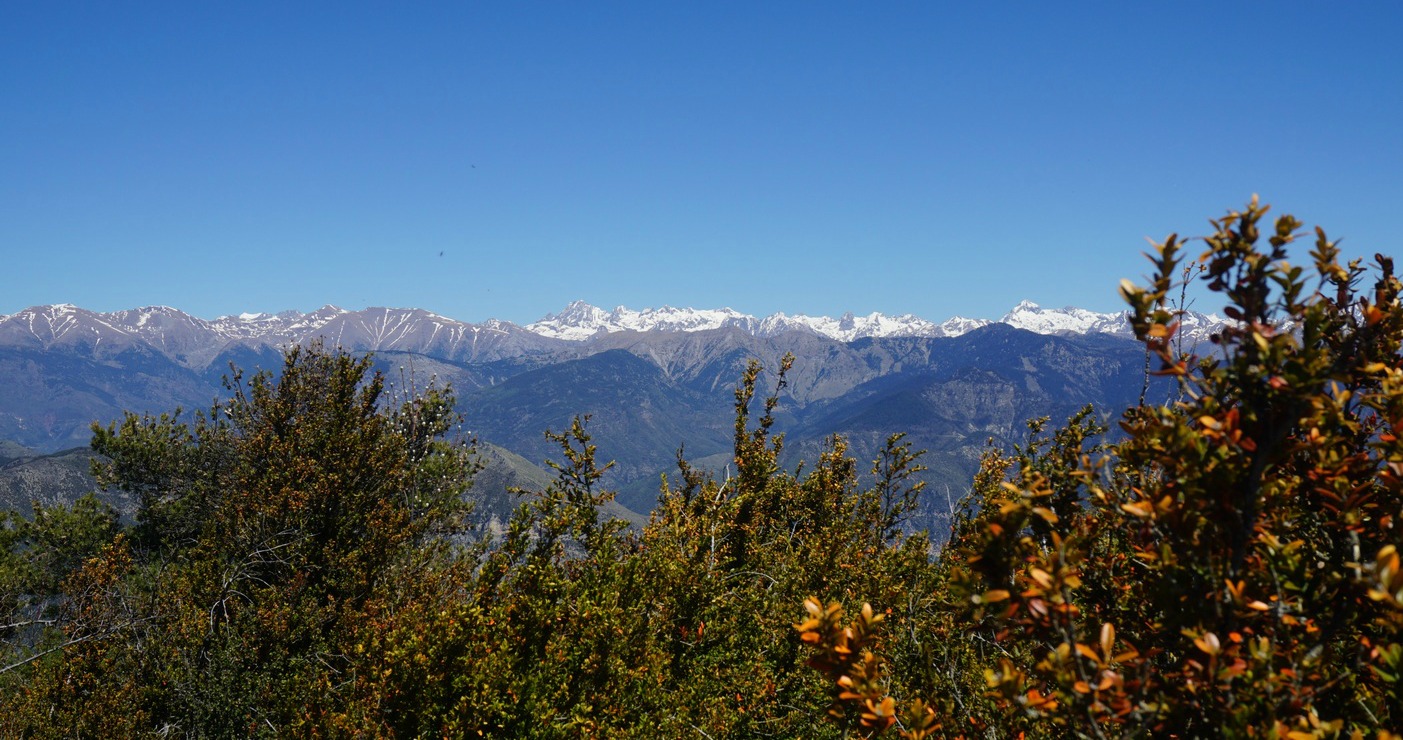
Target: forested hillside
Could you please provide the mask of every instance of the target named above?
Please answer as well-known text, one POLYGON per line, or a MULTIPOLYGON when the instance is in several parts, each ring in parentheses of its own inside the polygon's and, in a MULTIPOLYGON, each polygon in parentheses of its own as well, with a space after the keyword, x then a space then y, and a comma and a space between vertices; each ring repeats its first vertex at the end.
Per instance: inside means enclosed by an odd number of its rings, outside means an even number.
MULTIPOLYGON (((1403 721, 1403 572, 1398 524, 1403 520, 1403 288, 1388 258, 1345 263, 1322 231, 1302 265, 1286 261, 1302 224, 1285 215, 1269 226, 1257 201, 1221 219, 1187 272, 1177 236, 1157 247, 1149 285, 1122 287, 1140 345, 1138 375, 1081 343, 990 326, 979 348, 1026 359, 1023 371, 989 372, 958 363, 856 383, 868 404, 818 403, 807 416, 785 410, 784 400, 825 387, 821 364, 800 369, 793 354, 745 362, 730 387, 730 413, 650 419, 660 437, 703 426, 726 436, 726 446, 695 451, 727 464, 695 466, 690 448, 676 455, 648 522, 632 528, 609 515, 608 448, 591 435, 621 422, 614 418, 552 420, 553 476, 518 475, 532 489, 493 527, 467 510, 487 455, 512 468, 516 458, 470 446, 449 390, 376 372, 375 361, 316 345, 288 349, 277 373, 234 374, 224 398, 206 414, 128 416, 93 433, 100 483, 136 501, 131 524, 95 497, 0 518, 0 735, 22 737, 869 737, 1388 737, 1403 721), (963 435, 1019 412, 1055 384, 1133 397, 1114 412, 1065 409, 988 449, 961 491, 949 533, 910 531, 923 496, 922 453, 890 425, 937 414, 963 435), (1179 281, 1200 279, 1233 319, 1200 354, 1177 341, 1179 281), (868 455, 840 436, 792 445, 781 425, 860 429, 868 455), (1145 355, 1162 391, 1135 402, 1147 383, 1145 355)), ((640 392, 630 414, 662 414, 679 387, 704 399, 711 372, 679 385, 631 352, 606 352, 524 372, 485 395, 481 414, 561 372, 578 388, 558 404, 579 404, 613 378, 640 392)), ((906 340, 881 352, 923 353, 919 341, 906 340)))

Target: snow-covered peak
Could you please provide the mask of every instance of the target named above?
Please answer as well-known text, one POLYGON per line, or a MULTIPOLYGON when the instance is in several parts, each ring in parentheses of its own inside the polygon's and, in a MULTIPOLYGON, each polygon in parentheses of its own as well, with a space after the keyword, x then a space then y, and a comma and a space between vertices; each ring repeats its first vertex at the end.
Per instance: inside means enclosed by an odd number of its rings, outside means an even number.
POLYGON ((1058 309, 1045 309, 1030 301, 1024 300, 1002 318, 999 322, 1018 328, 1042 334, 1077 334, 1104 333, 1128 335, 1131 331, 1124 313, 1103 314, 1073 307, 1058 309))
POLYGON ((607 312, 582 300, 577 300, 568 304, 558 315, 545 317, 549 319, 554 318, 574 324, 586 322, 602 322, 607 316, 607 312))
POLYGON ((606 331, 608 313, 583 301, 577 300, 566 306, 560 313, 548 315, 533 323, 526 325, 527 330, 544 336, 572 340, 582 340, 587 339, 600 331, 606 331))
POLYGON ((937 325, 938 336, 956 337, 995 322, 985 319, 978 319, 955 316, 937 325))
POLYGON ((762 336, 772 336, 788 331, 802 330, 840 341, 850 341, 872 337, 942 336, 937 325, 915 316, 908 314, 892 317, 875 312, 865 316, 856 316, 849 311, 837 319, 823 316, 813 317, 802 314, 791 316, 779 312, 759 321, 759 330, 754 332, 762 336))
MULTIPOLYGON (((1134 336, 1127 312, 1099 313, 1073 307, 1058 309, 1045 309, 1030 301, 1023 301, 1001 319, 1000 323, 1042 334, 1109 334, 1127 337, 1134 336)), ((1191 346, 1208 342, 1212 334, 1225 324, 1228 320, 1215 314, 1204 314, 1192 311, 1184 311, 1179 316, 1179 336, 1191 346)))
POLYGON ((581 301, 574 301, 559 313, 550 315, 525 327, 529 331, 547 337, 571 340, 584 340, 601 333, 628 331, 644 332, 648 331, 687 332, 736 326, 752 332, 757 319, 728 308, 718 309, 695 309, 666 306, 657 309, 649 308, 638 311, 619 306, 609 312, 581 301))

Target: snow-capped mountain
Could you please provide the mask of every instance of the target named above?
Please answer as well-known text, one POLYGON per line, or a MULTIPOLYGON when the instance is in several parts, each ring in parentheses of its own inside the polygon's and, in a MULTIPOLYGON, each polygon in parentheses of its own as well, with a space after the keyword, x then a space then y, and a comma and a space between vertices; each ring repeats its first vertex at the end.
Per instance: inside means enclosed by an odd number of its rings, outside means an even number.
POLYGON ((525 326, 527 330, 543 336, 574 341, 586 340, 604 334, 627 331, 691 332, 733 327, 755 336, 768 337, 791 331, 804 331, 841 342, 872 337, 930 337, 955 336, 989 322, 958 318, 939 324, 908 314, 892 317, 877 313, 861 316, 848 313, 839 318, 778 313, 762 318, 744 314, 729 308, 715 309, 676 308, 667 306, 657 309, 632 310, 622 306, 607 311, 577 300, 561 311, 525 326))
MULTIPOLYGON (((561 311, 522 327, 499 319, 472 324, 418 309, 376 308, 352 311, 328 305, 312 312, 246 313, 207 321, 166 306, 150 306, 100 314, 69 304, 32 307, 0 319, 0 344, 21 344, 39 348, 87 344, 104 354, 120 350, 139 340, 186 366, 201 365, 231 344, 278 345, 321 337, 330 342, 363 350, 426 352, 445 358, 481 360, 504 353, 519 354, 542 342, 580 342, 620 332, 686 333, 731 328, 759 338, 775 337, 788 332, 803 332, 843 343, 868 338, 911 337, 955 337, 995 322, 1045 335, 1104 334, 1127 336, 1131 333, 1124 313, 1098 313, 1077 308, 1047 309, 1026 300, 996 321, 959 317, 936 323, 913 315, 845 314, 838 318, 777 313, 761 318, 730 309, 654 308, 635 310, 620 306, 608 311, 578 300, 561 311)), ((1188 340, 1201 342, 1226 321, 1220 317, 1189 312, 1181 318, 1181 331, 1188 340)))
POLYGON ((586 340, 600 335, 625 331, 640 332, 692 332, 734 327, 755 336, 768 337, 791 331, 804 331, 840 341, 851 341, 862 338, 916 336, 932 337, 955 336, 990 322, 956 318, 939 325, 909 314, 892 317, 877 313, 861 317, 848 313, 838 318, 777 313, 761 318, 739 312, 729 308, 713 309, 678 308, 667 306, 635 310, 620 306, 608 311, 576 300, 559 312, 527 325, 525 329, 542 336, 573 341, 586 340))
POLYGON ((700 331, 735 326, 749 333, 756 333, 759 322, 755 317, 740 313, 728 308, 707 310, 664 306, 658 309, 631 310, 621 306, 609 312, 581 301, 574 301, 557 314, 549 315, 524 327, 528 331, 543 336, 574 341, 585 340, 597 335, 625 331, 645 332, 650 331, 681 332, 700 331))
POLYGON ((607 311, 577 300, 557 314, 550 315, 525 327, 529 331, 543 336, 574 341, 584 340, 603 334, 625 331, 692 332, 734 327, 754 336, 768 337, 791 331, 804 331, 840 341, 872 337, 929 336, 954 336, 940 326, 910 314, 892 317, 877 313, 859 317, 849 313, 837 318, 778 313, 762 318, 744 314, 729 308, 715 309, 674 308, 670 306, 654 309, 632 310, 622 306, 607 311))
POLYGON ((868 337, 951 336, 940 326, 910 314, 891 317, 875 312, 866 316, 856 316, 850 312, 837 319, 829 317, 810 317, 802 314, 790 317, 782 313, 774 314, 759 321, 759 331, 754 332, 762 336, 774 336, 786 331, 803 330, 840 341, 852 341, 868 337))
MULTIPOLYGON (((616 332, 689 332, 735 327, 755 336, 769 337, 790 331, 805 331, 830 339, 847 342, 867 338, 900 337, 955 337, 992 323, 1000 323, 1041 334, 1111 334, 1129 337, 1132 332, 1124 313, 1098 313, 1078 308, 1046 309, 1030 301, 1023 301, 997 321, 955 317, 938 324, 909 314, 889 316, 880 313, 858 316, 849 313, 837 318, 777 313, 760 319, 728 308, 705 310, 664 306, 659 309, 632 310, 622 306, 607 311, 577 300, 561 311, 525 326, 526 330, 542 336, 571 341, 581 341, 616 332)), ((1189 313, 1182 319, 1183 331, 1196 340, 1203 340, 1224 320, 1217 316, 1189 313)))
MULTIPOLYGON (((1026 299, 998 321, 1001 323, 1040 334, 1057 335, 1094 334, 1109 334, 1127 337, 1134 336, 1126 313, 1098 313, 1071 307, 1060 309, 1045 309, 1026 299)), ((1191 345, 1208 342, 1211 335, 1229 321, 1215 314, 1204 314, 1187 310, 1179 316, 1179 336, 1191 345)))
POLYGON ((428 354, 455 361, 485 361, 530 353, 556 341, 527 331, 512 323, 492 320, 477 325, 461 322, 418 309, 371 308, 355 312, 329 305, 312 312, 248 313, 206 321, 167 306, 150 306, 101 314, 68 304, 30 307, 10 316, 0 316, 0 345, 44 350, 68 347, 83 348, 95 357, 107 357, 134 348, 157 352, 187 368, 204 369, 219 356, 236 348, 274 347, 317 339, 358 351, 399 351, 428 354))
POLYGON ((1130 328, 1124 313, 1102 314, 1078 308, 1046 309, 1026 299, 1001 318, 998 322, 1041 334, 1086 334, 1093 333, 1130 334, 1130 328))

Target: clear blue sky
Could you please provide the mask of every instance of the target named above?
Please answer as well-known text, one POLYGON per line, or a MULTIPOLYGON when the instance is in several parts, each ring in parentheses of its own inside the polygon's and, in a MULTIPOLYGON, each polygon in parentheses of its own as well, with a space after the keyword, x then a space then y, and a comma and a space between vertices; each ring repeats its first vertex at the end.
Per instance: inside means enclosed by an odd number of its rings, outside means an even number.
POLYGON ((309 3, 3 3, 0 20, 0 314, 35 304, 69 302, 100 311, 164 303, 206 318, 247 311, 386 305, 423 307, 458 319, 532 321, 576 298, 602 305, 728 307, 754 314, 872 312, 998 317, 1020 299, 1115 311, 1117 281, 1144 274, 1144 237, 1204 232, 1207 219, 1258 194, 1343 239, 1346 251, 1399 253, 1403 194, 1403 3, 1114 2, 1097 3, 309 3))

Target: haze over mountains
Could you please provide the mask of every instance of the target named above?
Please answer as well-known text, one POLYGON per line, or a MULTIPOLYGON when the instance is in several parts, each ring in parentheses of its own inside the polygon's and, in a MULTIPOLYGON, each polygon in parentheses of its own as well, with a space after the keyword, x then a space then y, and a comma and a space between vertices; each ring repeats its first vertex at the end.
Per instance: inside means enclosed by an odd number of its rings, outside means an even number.
MULTIPOLYGON (((848 436, 858 460, 871 460, 889 433, 907 432, 914 447, 927 450, 931 496, 960 496, 986 442, 1022 443, 1027 418, 1048 415, 1059 421, 1089 402, 1109 413, 1134 402, 1146 388, 1145 353, 1131 338, 1124 316, 1020 304, 998 321, 957 318, 938 323, 912 316, 750 316, 731 310, 597 308, 579 301, 526 327, 494 320, 472 325, 418 309, 371 308, 353 312, 329 306, 310 313, 244 314, 207 321, 164 306, 98 313, 70 305, 38 306, 0 319, 0 438, 43 453, 87 445, 90 423, 117 420, 125 410, 154 413, 210 408, 229 366, 277 369, 282 346, 319 339, 354 352, 374 352, 378 366, 397 384, 452 383, 469 430, 479 438, 536 464, 555 453, 542 432, 566 428, 575 414, 586 414, 602 457, 618 461, 607 482, 621 490, 620 502, 637 512, 650 509, 661 473, 672 469, 677 450, 723 474, 729 460, 734 385, 750 358, 774 367, 786 352, 796 356, 780 406, 779 428, 787 434, 790 464, 815 457, 824 439, 835 432, 848 436)), ((1189 313, 1183 319, 1185 341, 1203 343, 1222 319, 1189 313)))

